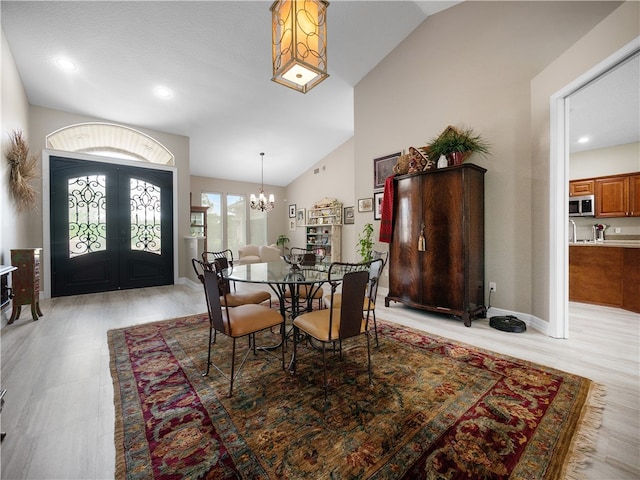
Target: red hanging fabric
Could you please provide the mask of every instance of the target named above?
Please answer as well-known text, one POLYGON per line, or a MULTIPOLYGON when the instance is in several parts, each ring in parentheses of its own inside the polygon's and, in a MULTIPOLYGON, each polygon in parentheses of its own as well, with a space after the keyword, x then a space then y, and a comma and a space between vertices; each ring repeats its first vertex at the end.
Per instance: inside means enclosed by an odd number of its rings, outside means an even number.
POLYGON ((385 243, 390 243, 392 237, 393 221, 394 186, 394 176, 390 176, 386 178, 385 183, 383 197, 381 207, 381 222, 379 234, 379 241, 385 243))

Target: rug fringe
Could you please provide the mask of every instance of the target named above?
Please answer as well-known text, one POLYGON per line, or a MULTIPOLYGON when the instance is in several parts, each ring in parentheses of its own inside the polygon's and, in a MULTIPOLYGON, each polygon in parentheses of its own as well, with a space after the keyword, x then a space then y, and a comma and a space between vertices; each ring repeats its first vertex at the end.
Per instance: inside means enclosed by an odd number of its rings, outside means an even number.
POLYGON ((596 450, 596 446, 598 435, 597 430, 601 427, 603 413, 605 405, 606 389, 603 385, 597 384, 594 381, 590 386, 588 394, 579 419, 579 426, 577 430, 570 450, 567 455, 562 478, 569 480, 583 480, 584 476, 578 472, 590 463, 591 454, 596 450))

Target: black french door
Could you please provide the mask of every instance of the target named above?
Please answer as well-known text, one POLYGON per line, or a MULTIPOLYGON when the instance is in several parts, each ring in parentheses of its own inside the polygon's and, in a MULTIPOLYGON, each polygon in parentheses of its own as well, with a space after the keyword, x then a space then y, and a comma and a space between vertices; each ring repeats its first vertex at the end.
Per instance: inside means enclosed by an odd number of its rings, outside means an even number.
POLYGON ((51 274, 53 297, 173 284, 173 183, 172 172, 52 156, 50 160, 51 274))

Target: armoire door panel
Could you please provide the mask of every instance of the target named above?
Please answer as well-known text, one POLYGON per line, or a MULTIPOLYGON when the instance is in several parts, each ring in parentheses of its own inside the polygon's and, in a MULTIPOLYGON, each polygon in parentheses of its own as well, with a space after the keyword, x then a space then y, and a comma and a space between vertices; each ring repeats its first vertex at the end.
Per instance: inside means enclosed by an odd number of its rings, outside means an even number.
POLYGON ((464 285, 464 276, 460 274, 462 265, 462 229, 461 200, 463 196, 461 176, 457 175, 447 175, 443 172, 442 176, 425 176, 423 188, 423 215, 429 227, 427 234, 427 248, 423 261, 423 274, 422 278, 423 290, 423 303, 446 308, 461 308, 463 303, 464 285))
POLYGON ((422 222, 421 217, 421 199, 419 194, 420 188, 415 185, 421 182, 420 177, 411 177, 398 182, 395 189, 394 216, 394 223, 392 243, 397 245, 397 249, 391 249, 389 263, 395 266, 390 271, 390 285, 393 285, 393 292, 406 301, 421 302, 421 280, 420 271, 414 266, 421 261, 418 249, 418 244, 422 222))

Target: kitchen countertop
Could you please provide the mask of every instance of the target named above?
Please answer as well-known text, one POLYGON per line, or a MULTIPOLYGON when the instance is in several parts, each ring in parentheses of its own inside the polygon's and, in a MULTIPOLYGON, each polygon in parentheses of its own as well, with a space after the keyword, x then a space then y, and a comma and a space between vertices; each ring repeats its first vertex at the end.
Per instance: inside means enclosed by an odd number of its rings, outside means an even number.
POLYGON ((577 243, 569 242, 569 246, 588 246, 611 247, 638 248, 640 248, 640 240, 606 240, 602 241, 584 240, 578 240, 577 243))

